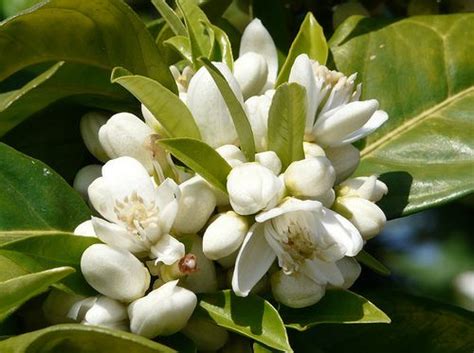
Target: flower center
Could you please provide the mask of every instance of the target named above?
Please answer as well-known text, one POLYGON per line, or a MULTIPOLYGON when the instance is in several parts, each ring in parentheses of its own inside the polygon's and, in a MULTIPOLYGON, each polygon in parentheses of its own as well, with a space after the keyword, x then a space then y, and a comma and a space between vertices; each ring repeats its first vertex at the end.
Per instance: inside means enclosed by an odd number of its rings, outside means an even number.
POLYGON ((129 232, 132 233, 140 239, 146 238, 146 228, 158 226, 158 212, 154 201, 147 205, 145 203, 142 197, 134 190, 131 195, 127 196, 121 201, 117 200, 115 204, 114 211, 117 217, 126 227, 129 232))

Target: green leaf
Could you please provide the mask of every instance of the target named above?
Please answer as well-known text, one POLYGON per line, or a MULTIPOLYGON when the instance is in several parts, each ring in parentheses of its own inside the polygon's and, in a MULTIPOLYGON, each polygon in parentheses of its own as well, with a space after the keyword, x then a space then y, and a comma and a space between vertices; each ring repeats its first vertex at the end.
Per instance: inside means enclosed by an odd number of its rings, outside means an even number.
POLYGON ((201 138, 199 130, 192 115, 184 103, 172 92, 167 89, 158 82, 146 77, 137 75, 133 75, 123 68, 114 68, 111 79, 113 83, 118 83, 129 91, 146 106, 161 124, 170 137, 188 137, 197 139, 201 138))
POLYGON ((389 192, 379 204, 390 219, 430 208, 470 193, 474 190, 474 180, 472 176, 474 157, 474 125, 471 118, 474 113, 474 57, 468 53, 474 52, 474 41, 465 41, 467 33, 474 33, 474 14, 459 15, 415 17, 389 24, 371 19, 352 17, 344 23, 330 41, 331 51, 338 69, 347 74, 358 72, 363 84, 363 99, 375 98, 379 100, 381 109, 388 111, 389 120, 376 132, 368 137, 361 153, 361 163, 356 174, 361 175, 379 174, 389 188, 389 192))
POLYGON ((186 33, 186 28, 172 8, 167 4, 165 0, 151 0, 152 3, 169 26, 176 35, 181 36, 186 36, 187 32, 186 33))
POLYGON ((223 97, 233 121, 235 127, 239 138, 241 148, 248 161, 254 161, 255 157, 255 144, 252 129, 242 104, 240 103, 224 77, 216 67, 206 58, 200 58, 201 61, 211 75, 223 97))
POLYGON ((270 303, 259 297, 251 294, 247 297, 238 297, 229 290, 201 295, 196 314, 204 317, 208 317, 215 321, 217 325, 238 333, 270 347, 287 352, 292 352, 284 325, 277 311, 270 303))
POLYGON ((285 83, 278 87, 272 100, 269 112, 268 127, 268 149, 276 152, 282 162, 284 171, 291 162, 304 158, 303 143, 307 105, 305 88, 298 84, 294 83, 289 84, 285 83))
POLYGON ((180 36, 176 36, 169 38, 162 43, 170 47, 178 53, 182 58, 186 60, 191 64, 193 62, 190 44, 189 39, 188 37, 180 36))
POLYGON ((312 14, 308 12, 302 24, 296 37, 291 45, 288 55, 281 69, 277 79, 276 86, 278 86, 288 80, 291 68, 297 56, 301 54, 307 54, 310 59, 317 61, 321 64, 325 65, 328 55, 328 46, 324 35, 323 28, 318 23, 312 14))
POLYGON ((60 267, 49 270, 32 274, 28 274, 5 281, 0 283, 0 321, 2 321, 16 310, 27 301, 37 295, 48 290, 49 286, 61 280, 76 270, 70 267, 60 267))
POLYGON ((55 352, 88 353, 108 352, 121 353, 129 353, 133 352, 146 353, 171 353, 176 351, 163 345, 140 336, 122 331, 109 329, 101 327, 77 324, 61 324, 13 337, 0 342, 0 351, 3 353, 51 353, 55 352))
POLYGON ((9 19, 0 24, 0 81, 14 73, 30 65, 47 62, 63 60, 74 63, 79 63, 110 70, 114 67, 121 66, 131 71, 157 80, 169 89, 176 91, 176 85, 167 65, 163 62, 157 47, 145 26, 136 14, 122 1, 99 0, 78 2, 74 0, 48 0, 34 10, 9 19))
POLYGON ((295 309, 284 307, 280 308, 280 313, 287 327, 300 331, 304 331, 313 326, 325 323, 352 323, 350 324, 359 323, 390 323, 390 318, 381 310, 365 298, 359 295, 349 291, 339 290, 328 290, 320 302, 312 306, 302 309, 295 309))
POLYGON ((183 15, 185 22, 190 44, 193 61, 193 63, 196 69, 199 65, 198 58, 203 56, 207 58, 212 54, 215 38, 214 33, 210 27, 210 22, 205 14, 197 5, 194 0, 177 0, 177 4, 183 15))
POLYGON ((218 49, 218 54, 215 60, 224 62, 228 66, 231 71, 233 70, 233 61, 234 63, 231 44, 229 39, 227 35, 223 30, 216 26, 210 25, 215 34, 215 39, 218 45, 215 49, 218 49))
POLYGON ((163 139, 156 141, 158 143, 191 169, 200 175, 210 183, 222 191, 227 193, 226 184, 227 175, 230 173, 231 168, 227 162, 211 147, 203 142, 198 140, 187 138, 173 138, 169 139, 163 139))
POLYGON ((0 94, 0 137, 21 122, 55 102, 66 97, 72 98, 84 105, 118 111, 128 111, 134 108, 135 100, 131 99, 122 88, 110 84, 110 80, 106 76, 106 71, 100 68, 75 64, 67 64, 60 62, 51 67, 19 89, 0 94))
POLYGON ((320 325, 303 333, 296 332, 291 336, 295 350, 302 353, 314 353, 317 345, 318 353, 338 353, 342 352, 363 353, 398 353, 402 352, 413 353, 427 352, 432 353, 459 353, 470 352, 474 346, 474 314, 462 309, 433 301, 429 299, 412 296, 390 289, 381 292, 371 288, 366 295, 370 295, 371 300, 384 309, 390 316, 392 320, 391 325, 337 325, 320 325))
POLYGON ((277 350, 271 349, 264 345, 257 342, 254 342, 253 345, 253 353, 265 353, 280 352, 277 350))
POLYGON ((364 250, 363 250, 359 252, 359 253, 356 257, 357 260, 377 273, 384 276, 389 276, 391 273, 390 269, 389 269, 383 264, 371 255, 364 250))

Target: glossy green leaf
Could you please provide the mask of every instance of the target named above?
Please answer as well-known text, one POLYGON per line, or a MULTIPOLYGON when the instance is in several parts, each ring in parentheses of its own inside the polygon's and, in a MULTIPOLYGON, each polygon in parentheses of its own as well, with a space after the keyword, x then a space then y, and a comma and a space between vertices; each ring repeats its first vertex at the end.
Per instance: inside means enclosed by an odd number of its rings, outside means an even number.
POLYGON ((110 70, 117 66, 122 66, 133 72, 155 79, 171 90, 176 91, 176 86, 170 71, 162 59, 152 37, 136 14, 122 1, 97 0, 91 1, 61 0, 48 0, 34 10, 9 19, 0 24, 0 80, 30 65, 39 63, 64 60, 70 62, 79 63, 110 70))
POLYGON ((251 294, 247 297, 238 297, 229 290, 224 291, 201 295, 197 310, 197 315, 208 317, 215 321, 217 325, 253 339, 263 344, 273 348, 287 352, 292 352, 284 325, 277 311, 270 303, 259 297, 251 294))
POLYGON ((193 61, 189 39, 190 38, 183 36, 174 36, 163 41, 163 44, 171 48, 180 55, 183 59, 187 60, 191 65, 193 61))
POLYGON ((2 321, 16 310, 27 301, 37 295, 48 290, 49 286, 61 280, 76 270, 70 267, 59 267, 52 269, 36 273, 28 274, 5 281, 0 283, 0 321, 2 321))
POLYGON ((377 273, 384 276, 389 276, 391 273, 390 269, 389 269, 383 264, 371 255, 364 250, 363 250, 359 252, 359 253, 356 257, 357 260, 364 265, 370 268, 377 273))
POLYGON ((21 122, 55 102, 67 97, 72 98, 84 105, 117 111, 128 111, 133 109, 135 102, 121 87, 111 85, 109 79, 106 78, 107 73, 104 69, 88 66, 59 62, 51 67, 19 89, 0 94, 0 137, 21 122))
POLYGON ((271 349, 268 347, 258 342, 254 342, 252 347, 253 349, 253 353, 265 353, 280 352, 277 350, 271 349))
POLYGON ((392 320, 390 325, 371 324, 365 325, 320 325, 303 333, 295 332, 291 336, 295 351, 303 353, 338 353, 342 352, 363 353, 398 353, 402 352, 413 353, 461 353, 470 352, 474 346, 474 313, 427 299, 409 295, 390 289, 380 292, 372 289, 365 295, 370 295, 371 300, 388 313, 392 320))
POLYGON ((218 45, 216 46, 217 56, 215 60, 224 62, 230 69, 232 72, 233 68, 233 61, 234 63, 231 44, 229 39, 227 35, 223 30, 216 26, 210 25, 215 34, 215 39, 218 45))
POLYGON ((157 143, 159 144, 167 150, 188 167, 200 175, 210 183, 222 191, 226 193, 226 180, 231 168, 227 162, 211 147, 203 142, 198 140, 187 138, 158 139, 157 143))
POLYGON ((122 331, 109 329, 101 327, 76 324, 61 324, 13 337, 0 342, 0 351, 3 353, 57 353, 61 352, 76 353, 96 353, 100 352, 129 353, 135 352, 140 353, 171 353, 176 351, 163 345, 140 336, 122 331))
POLYGON ((474 125, 471 120, 474 113, 474 58, 470 53, 474 51, 474 42, 466 40, 468 33, 474 33, 474 14, 415 17, 388 24, 375 20, 358 17, 347 20, 330 41, 331 50, 338 69, 347 74, 358 72, 363 85, 363 99, 374 98, 379 100, 381 109, 388 111, 389 120, 376 132, 368 137, 361 154, 362 159, 357 175, 379 174, 389 188, 389 192, 380 203, 389 218, 395 218, 441 204, 470 193, 474 190, 473 168, 474 158, 474 125))
POLYGON ((301 25, 298 33, 291 46, 285 62, 282 67, 278 76, 276 86, 277 86, 287 81, 294 61, 299 54, 307 54, 310 59, 317 61, 321 64, 325 64, 328 56, 328 46, 324 35, 323 28, 318 23, 312 14, 309 12, 301 25))
POLYGON ((176 35, 181 36, 186 36, 187 32, 186 33, 186 28, 178 16, 173 10, 166 2, 165 0, 151 0, 152 3, 169 26, 176 35))
POLYGON ((197 58, 204 57, 208 58, 212 54, 215 38, 214 33, 210 28, 210 23, 206 15, 197 5, 194 0, 177 0, 177 4, 183 15, 185 22, 191 49, 193 63, 196 69, 200 64, 197 58))
POLYGON ((239 138, 241 148, 248 162, 249 161, 254 161, 255 157, 255 144, 252 130, 245 111, 244 108, 237 98, 224 77, 216 67, 208 60, 204 58, 200 58, 203 64, 211 75, 223 97, 233 121, 235 127, 239 138))
POLYGON ((365 298, 359 295, 349 291, 339 290, 328 290, 320 302, 310 307, 302 309, 293 309, 286 307, 280 308, 280 313, 287 327, 300 331, 304 331, 313 326, 325 323, 342 323, 346 324, 351 323, 390 323, 390 318, 381 310, 365 298))
POLYGON ((134 75, 122 68, 115 68, 112 73, 112 82, 120 84, 129 91, 147 107, 163 127, 169 137, 187 137, 200 139, 200 133, 198 128, 192 115, 185 104, 181 101, 177 95, 167 89, 158 82, 144 76, 134 75))
POLYGON ((303 144, 307 105, 305 88, 300 85, 293 82, 289 84, 283 84, 277 88, 270 107, 268 123, 268 149, 276 152, 282 162, 284 171, 292 161, 304 159, 303 144))

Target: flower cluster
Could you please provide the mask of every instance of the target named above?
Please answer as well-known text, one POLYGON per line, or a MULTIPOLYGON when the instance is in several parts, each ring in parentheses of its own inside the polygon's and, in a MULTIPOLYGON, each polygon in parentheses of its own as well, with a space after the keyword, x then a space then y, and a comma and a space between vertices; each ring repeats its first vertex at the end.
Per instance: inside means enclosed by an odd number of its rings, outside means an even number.
MULTIPOLYGON (((366 241, 379 233, 386 221, 385 215, 376 204, 388 191, 386 185, 373 176, 350 178, 360 162, 359 150, 350 144, 367 136, 387 120, 387 114, 379 109, 377 100, 360 100, 362 86, 355 83, 356 75, 346 76, 314 61, 303 53, 297 57, 290 71, 289 81, 305 87, 307 105, 303 147, 304 158, 293 162, 283 169, 279 156, 268 147, 268 117, 275 91, 278 67, 277 51, 271 37, 257 18, 249 24, 243 34, 239 55, 232 70, 221 62, 214 62, 245 110, 253 132, 256 149, 255 161, 248 161, 239 147, 239 137, 221 92, 205 67, 199 69, 170 67, 182 100, 192 114, 204 142, 213 148, 230 166, 225 193, 171 158, 170 154, 154 143, 160 138, 161 124, 146 107, 142 106, 143 120, 129 113, 119 113, 108 119, 97 113, 89 113, 81 120, 81 132, 89 151, 106 164, 86 166, 77 175, 74 186, 87 200, 97 216, 79 225, 75 231, 76 235, 95 236, 103 242, 89 247, 82 256, 81 269, 86 281, 101 295, 91 298, 71 298, 63 311, 70 320, 121 328, 148 337, 173 333, 197 324, 191 317, 197 302, 195 293, 210 292, 229 287, 239 296, 246 296, 251 292, 271 290, 275 300, 289 307, 300 308, 314 304, 324 296, 326 288, 350 288, 362 270, 355 258, 366 241)), ((220 345, 227 339, 224 330, 214 327, 220 345)), ((47 304, 51 306, 57 293, 53 292, 47 304)))

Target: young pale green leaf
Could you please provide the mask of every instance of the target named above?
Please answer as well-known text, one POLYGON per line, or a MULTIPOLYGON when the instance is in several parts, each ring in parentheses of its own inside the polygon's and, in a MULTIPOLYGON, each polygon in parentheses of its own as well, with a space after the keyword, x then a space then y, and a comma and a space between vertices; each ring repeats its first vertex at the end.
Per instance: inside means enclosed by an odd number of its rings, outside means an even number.
POLYGON ((139 74, 155 79, 172 91, 177 91, 176 85, 172 76, 149 32, 136 14, 123 1, 96 0, 92 1, 60 0, 50 0, 44 2, 33 11, 29 11, 0 23, 0 81, 23 68, 33 64, 65 60, 72 63, 79 63, 110 70, 114 67, 121 66, 139 74), (28 45, 19 45, 19 43, 28 43, 28 45))
POLYGON ((114 330, 102 327, 77 324, 61 324, 9 338, 0 342, 0 351, 3 353, 42 353, 65 352, 96 353, 100 352, 129 353, 133 352, 142 353, 174 353, 176 351, 166 346, 140 336, 118 330, 114 330))
POLYGON ((292 348, 290 347, 285 327, 277 311, 270 303, 259 297, 251 294, 247 297, 238 297, 229 290, 209 294, 204 294, 200 296, 200 300, 195 314, 198 315, 211 318, 217 325, 238 333, 270 347, 287 352, 293 352, 292 348))
POLYGON ((328 353, 353 352, 374 353, 426 352, 433 353, 455 353, 471 352, 474 345, 474 313, 465 310, 428 299, 405 294, 391 288, 381 291, 371 287, 366 293, 377 305, 387 310, 392 320, 391 325, 337 325, 319 325, 303 333, 294 331, 291 337, 295 350, 300 353, 314 353, 316 343, 321 352, 328 353))
POLYGON ((111 81, 120 84, 130 92, 146 106, 161 124, 169 137, 188 137, 198 139, 200 138, 200 133, 192 115, 184 103, 172 92, 167 89, 158 82, 146 77, 137 75, 133 75, 123 68, 115 68, 112 73, 111 81))
POLYGON ((252 347, 253 349, 253 353, 264 353, 281 352, 278 350, 272 349, 258 342, 254 342, 252 347))
POLYGON ((172 8, 167 4, 165 0, 152 0, 151 2, 158 11, 175 34, 179 36, 187 36, 186 28, 172 8))
POLYGON ((4 134, 23 121, 55 102, 67 97, 87 106, 119 111, 128 111, 133 109, 135 101, 120 87, 111 85, 106 70, 96 67, 59 62, 36 77, 19 89, 0 94, 0 136, 4 134))
POLYGON ((184 36, 175 36, 170 38, 169 38, 164 41, 163 42, 164 45, 168 46, 178 53, 182 58, 186 60, 191 64, 193 62, 189 38, 184 36))
POLYGON ((200 60, 209 72, 223 97, 233 121, 235 127, 239 138, 241 148, 248 162, 249 161, 254 161, 255 157, 255 144, 252 130, 244 109, 242 105, 237 98, 224 77, 216 67, 206 58, 200 58, 200 60))
POLYGON ((307 54, 310 59, 317 61, 321 64, 325 64, 328 56, 328 45, 326 41, 322 27, 318 23, 312 14, 308 13, 300 27, 299 31, 291 46, 287 57, 282 67, 277 79, 276 86, 278 86, 288 80, 291 68, 297 56, 301 54, 307 54))
POLYGON ((337 69, 347 74, 357 72, 363 84, 363 99, 375 98, 379 100, 381 109, 388 111, 389 120, 379 129, 368 137, 361 153, 361 162, 356 175, 378 174, 388 186, 389 192, 379 204, 389 218, 399 217, 441 204, 470 193, 474 190, 473 168, 474 156, 474 125, 471 118, 474 113, 474 58, 470 53, 474 51, 474 41, 465 41, 466 33, 474 33, 474 13, 461 15, 414 17, 388 24, 372 19, 353 17, 344 22, 329 43, 337 69))
POLYGON ((3 321, 23 304, 30 299, 39 294, 48 290, 49 286, 61 280, 75 271, 72 267, 59 267, 56 268, 36 273, 28 274, 5 281, 0 283, 0 321, 3 321))
POLYGON ((232 72, 233 68, 233 61, 234 63, 231 44, 227 35, 223 30, 216 26, 210 25, 215 34, 215 39, 218 45, 216 48, 217 54, 217 58, 214 59, 217 61, 221 61, 225 63, 229 67, 232 72))
POLYGON ((377 273, 384 276, 389 276, 391 273, 390 269, 389 269, 383 264, 378 260, 364 250, 362 250, 356 257, 357 260, 377 273))
POLYGON ((201 141, 189 138, 173 138, 157 140, 158 145, 159 144, 171 153, 178 159, 205 179, 210 183, 222 191, 226 193, 226 183, 227 175, 230 173, 231 167, 213 148, 201 141))
POLYGON ((185 21, 187 32, 189 38, 194 66, 198 68, 200 65, 197 58, 204 57, 209 58, 213 51, 215 37, 210 25, 211 25, 207 17, 194 0, 177 0, 177 4, 183 15, 185 21))
POLYGON ((280 313, 287 327, 300 331, 304 331, 313 326, 324 323, 335 323, 344 324, 349 323, 353 324, 358 323, 390 323, 390 318, 381 310, 365 298, 359 295, 349 291, 339 290, 328 290, 320 302, 310 307, 302 309, 295 309, 284 307, 280 308, 280 313))
POLYGON ((268 149, 276 152, 282 162, 283 170, 292 162, 304 158, 303 143, 307 105, 305 88, 300 85, 295 83, 285 84, 278 87, 272 100, 269 112, 268 127, 268 149))

